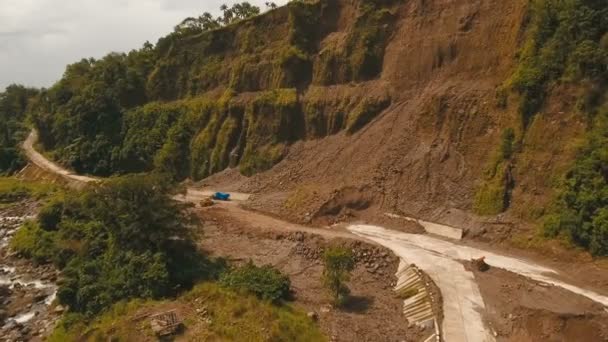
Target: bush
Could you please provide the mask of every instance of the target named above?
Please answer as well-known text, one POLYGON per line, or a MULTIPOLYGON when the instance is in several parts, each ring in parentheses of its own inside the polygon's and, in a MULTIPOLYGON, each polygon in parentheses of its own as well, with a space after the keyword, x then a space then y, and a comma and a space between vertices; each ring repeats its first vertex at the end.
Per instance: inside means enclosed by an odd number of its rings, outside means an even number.
POLYGON ((38 262, 54 262, 62 271, 63 279, 59 285, 58 296, 60 303, 69 306, 72 311, 91 316, 120 300, 135 298, 158 298, 172 294, 176 291, 193 285, 196 280, 215 275, 214 264, 198 254, 190 239, 188 227, 190 219, 185 213, 183 205, 174 201, 167 192, 168 184, 161 178, 153 176, 128 176, 109 180, 98 187, 87 189, 78 193, 68 193, 63 198, 50 201, 44 208, 38 222, 28 222, 18 232, 10 245, 16 250, 38 262))
POLYGON ((507 129, 503 131, 501 142, 501 156, 503 160, 507 160, 511 158, 514 152, 515 134, 514 130, 511 128, 507 128, 507 129))
POLYGON ((39 264, 51 262, 56 254, 57 253, 56 242, 56 234, 52 232, 48 232, 40 228, 38 223, 31 221, 27 221, 23 225, 16 233, 10 243, 10 248, 27 258, 31 258, 34 262, 39 264))
POLYGON ((512 87, 521 95, 520 112, 525 127, 531 119, 542 107, 548 86, 553 82, 561 79, 578 80, 584 78, 601 83, 608 74, 608 50, 602 47, 601 41, 608 30, 608 23, 605 19, 608 15, 608 5, 605 1, 589 0, 571 0, 567 1, 551 0, 534 0, 531 6, 531 22, 526 42, 520 56, 520 63, 511 80, 512 87))
POLYGON ((544 230, 545 234, 550 237, 555 237, 561 234, 567 234, 574 242, 590 251, 593 255, 608 255, 608 236, 607 231, 608 213, 606 209, 608 205, 608 156, 606 148, 608 144, 608 108, 604 108, 597 116, 594 121, 593 128, 589 133, 586 145, 580 152, 572 168, 568 173, 562 186, 561 191, 556 207, 551 215, 545 219, 544 230))
POLYGON ((57 198, 50 201, 43 206, 38 215, 38 220, 40 227, 44 230, 48 231, 52 231, 57 230, 57 226, 60 222, 63 210, 63 201, 57 198))
POLYGON ((138 299, 117 303, 94 319, 71 313, 65 314, 56 326, 48 341, 52 342, 79 341, 84 339, 92 341, 131 341, 139 336, 139 340, 148 340, 148 335, 133 335, 142 332, 134 329, 133 320, 144 312, 164 312, 169 305, 182 308, 185 329, 198 340, 211 341, 259 341, 322 342, 327 340, 313 320, 307 317, 305 312, 287 305, 274 305, 267 301, 262 301, 252 295, 242 295, 211 282, 204 282, 178 297, 163 301, 145 300, 138 299), (199 303, 203 304, 212 323, 201 325, 196 311, 200 307, 199 303))
POLYGON ((370 122, 385 109, 390 105, 390 100, 386 99, 372 100, 374 99, 365 99, 348 115, 346 128, 348 133, 353 134, 370 122))
POLYGON ((345 303, 350 291, 345 283, 350 279, 350 274, 355 266, 355 261, 351 250, 340 246, 333 246, 326 249, 323 255, 324 268, 323 275, 323 281, 326 287, 330 292, 336 305, 341 305, 345 303))
POLYGON ((220 278, 220 282, 222 286, 238 291, 244 291, 256 295, 258 298, 275 302, 282 300, 288 299, 290 292, 290 282, 289 278, 273 267, 269 265, 258 267, 250 261, 245 265, 231 270, 223 274, 220 278))

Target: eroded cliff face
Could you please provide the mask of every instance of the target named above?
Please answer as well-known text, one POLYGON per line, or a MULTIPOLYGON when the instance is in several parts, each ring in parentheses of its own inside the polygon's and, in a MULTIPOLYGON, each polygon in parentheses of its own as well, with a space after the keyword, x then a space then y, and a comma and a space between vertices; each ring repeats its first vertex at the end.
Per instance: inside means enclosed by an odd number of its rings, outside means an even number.
POLYGON ((297 2, 251 19, 213 31, 194 34, 171 34, 158 42, 145 86, 146 105, 132 107, 124 114, 119 144, 112 152, 111 166, 120 172, 135 172, 156 169, 173 175, 177 179, 199 180, 232 166, 251 177, 243 188, 272 196, 273 210, 300 220, 346 192, 362 192, 378 214, 389 212, 412 215, 465 227, 482 227, 492 223, 494 232, 506 237, 515 223, 534 221, 551 199, 554 183, 572 161, 575 151, 572 141, 581 137, 585 129, 583 117, 572 110, 577 89, 556 89, 534 121, 523 127, 516 96, 504 87, 513 72, 526 30, 529 0, 322 0, 308 3, 297 2), (518 145, 517 153, 503 159, 505 142, 518 145), (488 221, 472 213, 494 215, 508 209, 509 215, 488 221))
MULTIPOLYGON (((304 117, 302 135, 290 143, 286 158, 269 172, 260 174, 249 181, 249 190, 279 193, 285 202, 271 208, 296 219, 303 219, 305 213, 314 213, 325 203, 351 188, 362 189, 373 196, 373 206, 381 211, 413 215, 461 226, 483 226, 473 214, 476 194, 484 183, 500 145, 503 133, 508 127, 521 132, 516 96, 501 96, 501 87, 511 75, 526 25, 527 1, 438 1, 396 1, 392 7, 389 27, 379 73, 373 78, 347 79, 339 66, 326 67, 327 55, 341 56, 361 10, 361 3, 356 1, 339 1, 331 4, 331 15, 322 20, 334 19, 337 24, 325 26, 311 59, 313 72, 309 87, 298 88, 298 101, 304 117), (383 103, 377 114, 369 115, 359 130, 344 130, 356 104, 371 98, 373 103, 383 103), (339 76, 318 77, 317 73, 325 68, 336 71, 339 76), (344 108, 344 102, 353 106, 344 108)), ((549 101, 554 104, 527 131, 522 152, 505 166, 500 166, 507 175, 498 178, 498 189, 516 217, 530 220, 530 208, 542 208, 551 197, 551 177, 563 171, 574 156, 568 142, 571 137, 581 136, 584 127, 576 113, 556 120, 557 113, 570 105, 567 97, 549 101), (549 136, 559 136, 565 139, 550 139, 542 143, 549 136)), ((499 223, 496 230, 508 231, 512 225, 499 223)))
POLYGON ((147 92, 151 98, 163 100, 137 109, 127 117, 124 159, 128 165, 142 150, 138 137, 150 130, 158 131, 165 143, 158 153, 148 153, 139 167, 145 169, 153 166, 169 170, 178 164, 177 176, 199 179, 226 168, 238 166, 243 173, 249 175, 269 169, 284 156, 287 147, 296 141, 316 139, 341 132, 354 133, 366 125, 391 104, 391 89, 380 79, 383 72, 385 49, 395 30, 403 5, 400 1, 388 0, 369 1, 321 1, 310 3, 294 3, 261 16, 221 29, 189 36, 171 35, 158 42, 157 50, 160 57, 148 78, 147 92), (170 126, 175 124, 186 130, 185 142, 178 143, 172 137, 170 126))
POLYGON ((517 97, 503 93, 502 88, 512 73, 525 30, 528 1, 349 1, 343 0, 287 7, 238 25, 167 44, 166 58, 181 65, 159 63, 148 84, 176 84, 172 89, 159 91, 159 96, 219 98, 231 92, 226 108, 204 123, 192 144, 192 175, 196 180, 232 165, 248 176, 266 170, 286 156, 276 167, 255 177, 249 188, 254 191, 279 192, 289 204, 271 208, 300 219, 348 188, 364 189, 373 195, 373 205, 381 211, 413 215, 461 226, 481 227, 488 224, 471 213, 498 213, 510 208, 511 217, 494 222, 493 231, 505 236, 513 227, 511 223, 534 220, 552 197, 553 182, 568 166, 574 155, 571 141, 582 135, 584 126, 578 114, 557 114, 571 111, 571 99, 558 95, 524 134, 520 153, 507 162, 494 162, 506 129, 523 132, 517 110, 517 97), (160 75, 169 75, 176 79, 175 83, 159 79, 160 75), (308 199, 297 204, 299 197, 308 199))

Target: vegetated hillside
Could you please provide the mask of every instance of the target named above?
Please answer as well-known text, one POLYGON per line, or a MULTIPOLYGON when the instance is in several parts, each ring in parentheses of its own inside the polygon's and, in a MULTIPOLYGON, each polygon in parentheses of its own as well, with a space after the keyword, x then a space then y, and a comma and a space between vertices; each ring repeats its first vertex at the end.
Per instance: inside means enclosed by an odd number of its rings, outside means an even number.
POLYGON ((16 85, 10 85, 4 92, 0 92, 0 175, 4 175, 11 174, 24 166, 26 162, 24 157, 21 154, 18 146, 19 142, 24 140, 28 130, 24 123, 30 99, 38 93, 37 90, 16 85))
POLYGON ((104 174, 158 170, 180 179, 200 179, 229 167, 236 167, 247 176, 266 171, 248 181, 247 189, 268 194, 279 205, 265 208, 302 220, 304 213, 337 214, 345 207, 371 206, 377 213, 396 212, 473 228, 474 235, 505 239, 519 223, 547 221, 547 233, 567 236, 598 254, 606 253, 606 206, 605 103, 608 40, 607 3, 597 0, 432 1, 395 0, 323 0, 311 2, 292 2, 286 7, 212 31, 177 31, 128 55, 112 54, 100 61, 84 60, 68 67, 62 80, 41 95, 33 116, 44 146, 63 162, 81 172, 104 174), (490 220, 473 214, 492 216, 509 213, 490 220))

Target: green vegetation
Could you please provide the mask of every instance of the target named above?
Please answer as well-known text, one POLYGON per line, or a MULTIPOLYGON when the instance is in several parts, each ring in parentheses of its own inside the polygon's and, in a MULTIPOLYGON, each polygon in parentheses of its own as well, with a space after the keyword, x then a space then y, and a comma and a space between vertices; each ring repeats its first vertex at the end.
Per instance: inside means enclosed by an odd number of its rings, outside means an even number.
POLYGON ((352 112, 348 114, 346 125, 346 129, 348 133, 354 133, 363 127, 371 121, 380 113, 390 105, 390 100, 386 99, 375 100, 369 99, 363 99, 352 112))
POLYGON ((80 173, 90 173, 107 176, 117 170, 115 164, 120 145, 123 115, 128 109, 144 104, 148 99, 146 92, 146 80, 155 60, 154 47, 147 42, 142 49, 132 51, 128 54, 111 54, 100 60, 88 59, 68 66, 63 78, 50 89, 42 91, 34 103, 31 112, 32 120, 39 132, 41 142, 44 147, 54 151, 54 155, 63 163, 80 173))
POLYGON ((525 127, 534 115, 541 109, 548 89, 555 81, 575 81, 586 79, 603 84, 608 77, 607 59, 608 55, 608 3, 600 0, 534 0, 531 4, 531 20, 525 45, 520 54, 520 63, 510 82, 512 87, 521 95, 520 110, 522 121, 525 127))
POLYGON ((547 236, 554 237, 562 235, 596 255, 608 255, 608 118, 608 108, 604 107, 595 117, 593 127, 589 133, 586 145, 580 152, 572 168, 568 173, 553 213, 545 218, 544 231, 547 236))
POLYGON ((225 287, 241 292, 252 294, 263 300, 266 300, 277 303, 281 300, 289 299, 290 291, 290 281, 288 277, 284 275, 277 269, 269 265, 260 267, 256 266, 251 261, 243 266, 236 268, 224 273, 220 278, 220 284, 225 287))
POLYGON ((67 315, 58 325, 48 340, 52 342, 80 340, 84 336, 88 336, 90 340, 101 340, 137 341, 142 339, 141 334, 154 338, 147 320, 133 321, 140 313, 161 312, 170 308, 177 308, 184 319, 184 339, 189 340, 232 341, 325 341, 326 339, 315 324, 304 313, 286 305, 277 306, 265 301, 261 301, 252 295, 244 296, 211 283, 204 283, 197 286, 172 302, 135 300, 116 304, 102 315, 90 322, 77 315, 67 315), (210 320, 209 324, 200 322, 200 318, 191 315, 201 307, 195 307, 197 300, 204 305, 210 320), (133 329, 134 325, 138 325, 138 329, 133 329))
POLYGON ((61 303, 69 306, 71 311, 91 316, 107 308, 117 301, 133 298, 158 298, 172 294, 177 290, 189 288, 197 279, 214 276, 216 269, 207 259, 199 255, 189 236, 188 219, 181 204, 176 203, 166 192, 167 184, 155 176, 129 176, 121 178, 110 179, 98 188, 58 196, 47 203, 38 221, 26 223, 17 233, 11 243, 11 247, 25 256, 33 258, 37 262, 54 262, 62 271, 63 276, 57 296, 61 303))
POLYGON ((54 193, 57 189, 54 185, 42 182, 27 181, 21 180, 11 177, 0 177, 0 205, 4 205, 14 203, 29 198, 40 199, 45 197, 54 193))
POLYGON ((500 145, 498 149, 490 160, 489 165, 484 174, 484 178, 481 184, 477 188, 474 200, 473 208, 476 213, 480 215, 496 215, 502 213, 509 207, 510 197, 510 193, 513 186, 513 182, 511 178, 511 159, 516 149, 515 132, 512 128, 508 128, 503 131, 500 145))
POLYGON ((191 35, 211 30, 217 29, 223 26, 232 24, 255 16, 260 14, 260 8, 256 6, 252 5, 248 2, 244 2, 240 3, 236 3, 229 7, 227 5, 223 5, 219 8, 222 12, 222 17, 215 18, 207 11, 197 18, 189 17, 183 20, 180 24, 175 27, 174 32, 179 35, 191 35))
POLYGON ((10 175, 17 171, 25 165, 25 159, 21 154, 19 147, 20 142, 24 140, 28 130, 25 124, 25 120, 31 98, 37 94, 37 90, 15 85, 10 85, 4 92, 0 92, 0 175, 10 175))
POLYGON ((480 215, 496 215, 505 211, 509 205, 509 196, 508 175, 510 171, 508 163, 502 162, 494 166, 496 167, 487 170, 483 181, 478 187, 475 195, 473 208, 476 213, 480 215))
POLYGON ((330 292, 334 300, 335 304, 339 306, 345 303, 350 293, 349 289, 345 284, 350 278, 350 274, 355 266, 355 261, 351 250, 344 247, 336 246, 331 246, 324 251, 323 258, 324 265, 323 278, 324 284, 330 292))
POLYGON ((282 158, 283 154, 284 144, 295 140, 303 134, 296 129, 300 126, 300 109, 296 89, 280 89, 260 94, 246 109, 246 121, 248 122, 246 144, 241 162, 241 172, 246 175, 251 175, 257 172, 267 170, 282 158))
POLYGON ((394 4, 395 0, 369 0, 362 1, 356 21, 353 27, 349 32, 344 45, 329 46, 319 52, 319 62, 315 67, 315 73, 314 78, 315 84, 325 85, 347 83, 353 81, 363 81, 372 79, 378 76, 382 69, 385 48, 393 26, 395 15, 390 9, 390 5, 394 4))
MULTIPOLYGON (((608 255, 608 230, 606 194, 608 190, 606 149, 608 129, 606 122, 606 100, 608 71, 608 2, 595 0, 536 0, 531 3, 529 25, 526 42, 520 54, 520 62, 509 84, 520 96, 519 110, 524 131, 535 115, 540 111, 551 88, 558 83, 576 83, 587 92, 577 107, 587 114, 590 122, 586 145, 581 150, 575 162, 558 191, 560 195, 550 213, 544 218, 544 236, 572 241, 597 255, 608 255)), ((502 156, 512 155, 513 151, 503 137, 502 156)))
POLYGON ((296 140, 333 134, 344 128, 354 133, 370 121, 391 102, 387 99, 344 98, 343 110, 339 115, 318 110, 319 125, 326 125, 317 129, 314 122, 305 120, 300 99, 309 90, 314 74, 325 80, 323 85, 368 80, 379 76, 385 48, 394 17, 391 10, 395 0, 362 1, 356 23, 348 36, 348 44, 337 54, 348 70, 334 77, 330 68, 323 72, 323 58, 317 58, 319 43, 329 32, 321 20, 337 10, 335 2, 322 1, 295 1, 266 15, 259 15, 260 9, 246 2, 222 7, 222 16, 215 19, 207 12, 196 18, 188 18, 155 45, 147 43, 140 49, 124 54, 112 53, 101 59, 86 59, 68 66, 63 77, 57 84, 34 97, 28 111, 32 122, 39 132, 42 147, 61 163, 78 172, 105 176, 117 174, 157 171, 176 180, 187 178, 200 179, 231 166, 238 167, 245 176, 266 170, 281 160, 287 147, 296 140), (327 125, 323 116, 334 121, 327 125))

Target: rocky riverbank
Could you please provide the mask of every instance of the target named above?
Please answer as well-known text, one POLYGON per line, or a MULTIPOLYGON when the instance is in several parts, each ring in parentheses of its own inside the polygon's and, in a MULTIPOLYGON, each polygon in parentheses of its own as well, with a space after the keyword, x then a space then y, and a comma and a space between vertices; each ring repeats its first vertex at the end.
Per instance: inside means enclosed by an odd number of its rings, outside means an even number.
POLYGON ((56 296, 57 287, 56 282, 60 273, 50 265, 34 265, 28 260, 21 258, 9 250, 9 242, 24 221, 33 218, 37 207, 35 203, 25 202, 0 211, 0 341, 33 341, 40 340, 51 332, 64 309, 60 306, 53 306, 56 296))

